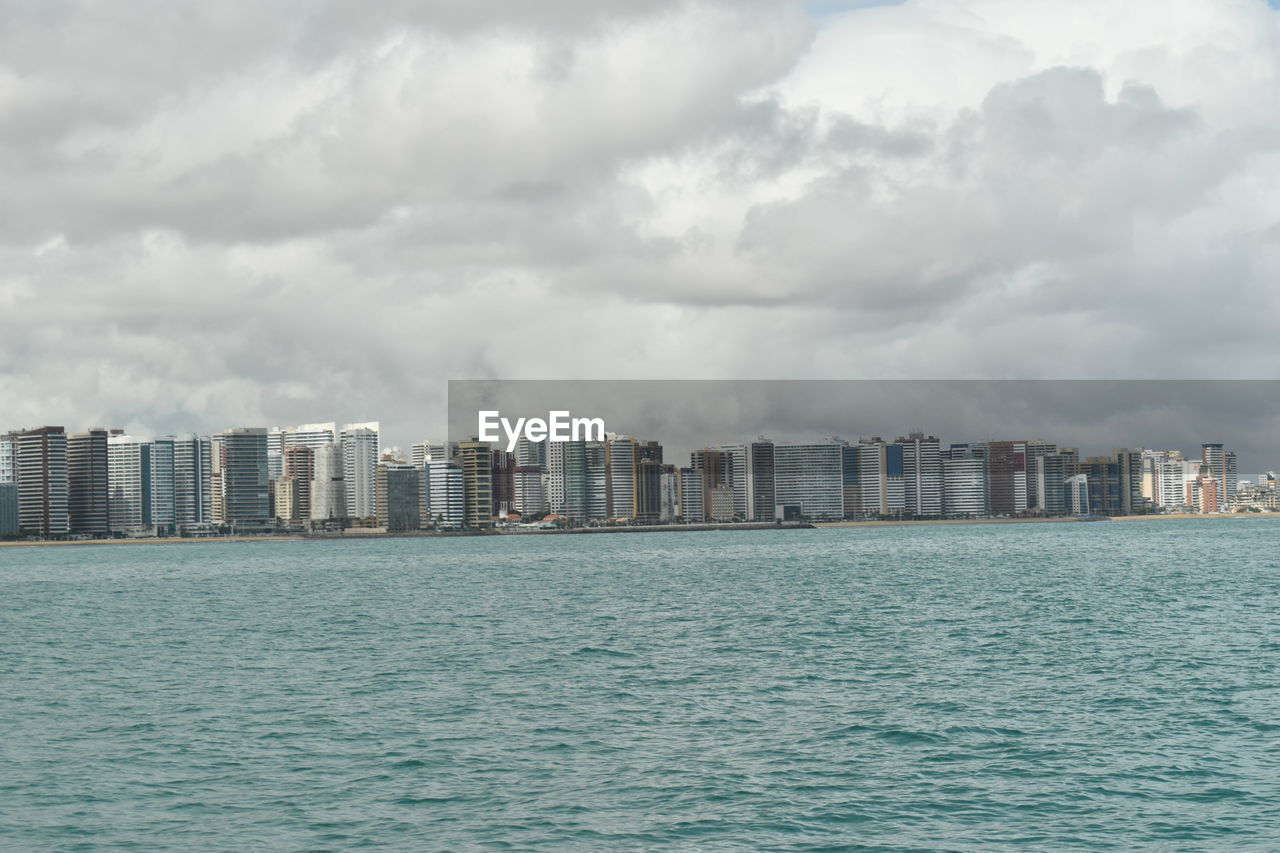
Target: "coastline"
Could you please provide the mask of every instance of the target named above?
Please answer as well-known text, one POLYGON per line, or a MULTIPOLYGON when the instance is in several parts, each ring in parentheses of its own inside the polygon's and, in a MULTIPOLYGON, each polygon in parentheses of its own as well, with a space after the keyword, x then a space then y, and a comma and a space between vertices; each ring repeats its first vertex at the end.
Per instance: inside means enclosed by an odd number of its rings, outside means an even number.
MULTIPOLYGON (((519 536, 629 534, 676 532, 684 533, 715 531, 749 532, 749 531, 961 525, 1091 523, 1074 517, 1055 518, 1003 518, 908 520, 891 520, 769 523, 765 522, 673 525, 629 526, 526 530, 498 530, 491 533, 451 532, 431 532, 303 535, 293 534, 242 536, 181 537, 31 541, 0 541, 0 548, 17 547, 216 544, 221 543, 335 541, 359 541, 412 538, 451 538, 481 536, 519 536)), ((1186 513, 1114 516, 1109 521, 1126 522, 1243 519, 1280 519, 1280 512, 1267 513, 1191 514, 1186 513)))

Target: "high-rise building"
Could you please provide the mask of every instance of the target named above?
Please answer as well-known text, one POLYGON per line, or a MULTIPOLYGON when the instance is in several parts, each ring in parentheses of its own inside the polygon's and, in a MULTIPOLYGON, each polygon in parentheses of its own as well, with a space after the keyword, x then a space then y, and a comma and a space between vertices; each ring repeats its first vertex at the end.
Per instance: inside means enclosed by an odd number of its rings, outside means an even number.
POLYGON ((903 449, 901 445, 887 443, 879 437, 860 440, 857 449, 857 477, 861 500, 861 512, 865 517, 898 516, 906 512, 906 485, 904 477, 903 449))
POLYGON ((843 444, 835 440, 815 443, 795 443, 777 444, 774 449, 775 499, 777 507, 798 507, 800 515, 807 520, 838 520, 843 517, 844 507, 843 444))
POLYGON ((420 468, 406 463, 383 462, 378 467, 378 499, 377 520, 378 526, 386 529, 390 533, 409 532, 420 528, 422 514, 421 495, 422 472, 420 468))
POLYGON ((1039 503, 1040 489, 1038 478, 1037 460, 1041 457, 1058 453, 1056 444, 1040 439, 1033 439, 1025 442, 1025 448, 1026 487, 1027 493, 1026 502, 1029 511, 1034 511, 1042 515, 1047 514, 1039 503))
POLYGON ((67 435, 62 426, 47 426, 13 433, 15 479, 18 487, 19 521, 22 530, 45 538, 63 536, 69 532, 69 492, 67 435))
POLYGON ((107 433, 106 429, 92 429, 86 432, 71 435, 68 439, 68 503, 70 532, 95 537, 104 537, 110 535, 108 472, 107 433))
POLYGON ((987 443, 987 474, 989 494, 988 502, 990 514, 998 516, 1014 516, 1024 514, 1028 509, 1027 497, 1026 444, 1020 441, 992 441, 987 443))
POLYGON ((953 445, 942 459, 943 475, 943 514, 948 518, 971 518, 989 515, 987 501, 987 469, 984 455, 967 445, 953 445))
POLYGON ((703 471, 692 467, 679 468, 678 484, 680 500, 679 509, 680 518, 686 523, 702 523, 706 518, 704 503, 704 482, 703 471))
POLYGON ((449 461, 456 457, 458 443, 444 440, 427 440, 415 443, 410 446, 410 463, 423 468, 427 462, 436 461, 449 461))
MULTIPOLYGON (((282 476, 296 481, 297 485, 291 488, 296 490, 294 505, 288 519, 293 520, 305 520, 311 518, 311 497, 312 483, 315 477, 315 457, 317 449, 332 446, 324 444, 315 446, 304 444, 285 444, 282 456, 282 476)), ((277 517, 286 518, 283 514, 277 506, 277 517)))
POLYGON ((607 451, 604 442, 585 442, 584 449, 586 488, 586 518, 590 521, 606 520, 609 516, 609 508, 607 451))
POLYGON ((212 477, 211 443, 208 438, 188 434, 173 438, 174 460, 174 490, 175 524, 180 531, 211 523, 212 519, 211 499, 212 477))
POLYGON ((680 498, 679 487, 679 475, 674 465, 670 464, 662 464, 660 487, 660 512, 659 519, 660 523, 667 524, 673 523, 679 515, 680 498))
POLYGON ((489 444, 473 437, 459 443, 458 463, 463 473, 465 516, 464 523, 466 527, 474 529, 485 529, 493 527, 492 452, 489 444))
POLYGON ((373 518, 376 514, 376 472, 380 451, 380 424, 376 422, 347 424, 341 431, 340 437, 343 454, 344 477, 347 505, 347 515, 352 518, 373 518))
POLYGON ((587 444, 584 440, 563 442, 550 442, 547 449, 548 469, 547 488, 550 511, 579 523, 587 521, 588 491, 587 460, 586 456, 587 444))
POLYGON ((14 450, 15 446, 13 435, 0 435, 0 483, 11 483, 16 482, 16 475, 14 450))
POLYGON ((712 448, 724 454, 725 464, 724 476, 725 482, 732 490, 734 495, 734 516, 744 520, 748 519, 751 511, 750 498, 751 486, 749 482, 749 453, 747 444, 733 443, 716 443, 712 448))
POLYGON ((618 520, 630 520, 635 516, 636 474, 637 459, 636 450, 636 441, 629 436, 611 435, 605 443, 604 448, 606 508, 606 518, 618 520))
POLYGON ((1070 477, 1065 481, 1066 495, 1066 508, 1072 515, 1087 515, 1091 513, 1089 478, 1086 474, 1077 474, 1070 477))
POLYGON ((1153 510, 1153 504, 1145 499, 1143 492, 1143 466, 1142 451, 1138 449, 1117 449, 1112 452, 1120 479, 1121 490, 1119 512, 1123 515, 1145 514, 1153 510))
POLYGON ((235 529, 264 528, 274 525, 270 510, 267 459, 267 430, 263 428, 232 428, 215 435, 214 474, 218 477, 221 514, 216 521, 235 529))
POLYGON ((445 461, 429 461, 426 466, 427 487, 426 494, 427 501, 424 513, 436 529, 447 530, 462 529, 466 520, 466 510, 464 476, 462 468, 453 462, 445 461))
POLYGON ((747 477, 748 499, 751 520, 770 522, 776 518, 774 447, 773 443, 762 437, 748 446, 748 468, 747 477))
POLYGON ((342 447, 336 443, 313 448, 313 470, 310 499, 310 519, 321 522, 334 521, 348 518, 348 503, 346 498, 344 457, 342 447))
POLYGON ((267 432, 267 443, 268 475, 270 480, 274 482, 283 476, 283 430, 279 427, 274 427, 267 432))
POLYGON ((658 524, 662 517, 662 477, 664 466, 660 459, 644 458, 638 461, 635 472, 635 510, 632 517, 635 522, 641 524, 658 524))
POLYGON ((0 482, 0 536, 8 537, 15 536, 20 532, 18 509, 18 488, 15 482, 0 482))
POLYGON ((494 517, 504 518, 512 511, 516 510, 515 493, 515 454, 500 448, 494 448, 491 457, 492 506, 491 511, 494 517))
POLYGON ((1068 514, 1070 509, 1067 481, 1075 463, 1073 457, 1067 454, 1055 452, 1038 456, 1034 459, 1036 490, 1035 506, 1040 514, 1053 517, 1068 514))
POLYGON ((543 486, 543 468, 539 465, 518 466, 513 471, 514 508, 524 517, 541 517, 546 511, 546 499, 543 486))
POLYGON ((304 502, 303 497, 305 493, 309 506, 310 483, 293 476, 283 476, 273 482, 274 490, 274 511, 276 519, 288 523, 296 523, 309 519, 309 515, 304 515, 302 511, 304 502))
POLYGON ((152 521, 158 533, 171 534, 176 531, 176 448, 174 440, 169 437, 161 437, 152 441, 151 461, 152 497, 152 521))
POLYGON ((110 530, 115 533, 141 534, 154 532, 152 478, 153 474, 151 442, 131 436, 117 433, 109 436, 107 441, 110 508, 110 530))
POLYGON ((907 515, 918 518, 936 518, 941 516, 943 511, 943 477, 940 440, 915 431, 905 438, 899 438, 896 443, 901 448, 902 468, 902 477, 904 484, 904 510, 907 515))
POLYGON ((1236 497, 1238 486, 1238 462, 1236 453, 1232 451, 1224 451, 1224 468, 1225 474, 1223 496, 1225 502, 1230 502, 1236 497))

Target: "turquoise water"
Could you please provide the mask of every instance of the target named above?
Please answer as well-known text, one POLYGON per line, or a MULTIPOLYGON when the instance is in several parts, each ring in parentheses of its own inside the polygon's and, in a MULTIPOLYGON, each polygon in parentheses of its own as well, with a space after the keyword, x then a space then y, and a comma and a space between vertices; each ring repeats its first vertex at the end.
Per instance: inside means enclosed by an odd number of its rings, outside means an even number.
POLYGON ((1280 525, 1264 520, 545 537, 0 549, 0 850, 325 850, 1280 850, 1280 525))

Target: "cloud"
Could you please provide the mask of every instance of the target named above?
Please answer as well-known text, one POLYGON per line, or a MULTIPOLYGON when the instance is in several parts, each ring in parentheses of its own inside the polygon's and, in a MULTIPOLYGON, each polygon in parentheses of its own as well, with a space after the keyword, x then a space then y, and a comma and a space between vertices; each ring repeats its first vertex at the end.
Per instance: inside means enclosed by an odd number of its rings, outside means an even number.
POLYGON ((1262 0, 1083 1, 923 0, 843 9, 778 0, 637 2, 326 3, 114 4, 0 2, 0 411, 5 427, 47 422, 147 425, 156 431, 312 421, 382 419, 396 444, 443 430, 444 379, 457 377, 1259 377, 1274 359, 1280 180, 1280 25, 1262 0))

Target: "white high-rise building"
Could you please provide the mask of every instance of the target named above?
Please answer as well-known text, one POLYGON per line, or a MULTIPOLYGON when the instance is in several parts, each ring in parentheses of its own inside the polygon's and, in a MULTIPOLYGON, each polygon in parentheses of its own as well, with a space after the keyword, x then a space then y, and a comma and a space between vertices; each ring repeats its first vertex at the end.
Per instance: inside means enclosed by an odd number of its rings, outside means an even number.
POLYGON ((273 482, 283 476, 283 430, 279 427, 274 427, 267 431, 267 449, 268 477, 273 482))
POLYGON ((416 466, 423 467, 428 462, 451 461, 458 453, 457 443, 443 440, 432 440, 428 439, 411 445, 409 459, 410 463, 416 466))
POLYGON ((1066 482, 1068 509, 1072 515, 1086 515, 1090 513, 1088 476, 1084 474, 1078 474, 1067 478, 1066 482))
POLYGON ((0 435, 0 483, 11 483, 16 482, 15 455, 15 446, 13 438, 7 435, 0 435))
POLYGON ((380 424, 376 422, 347 424, 341 429, 340 437, 343 455, 344 475, 348 515, 353 518, 368 518, 376 516, 376 475, 380 452, 380 424))
POLYGON ((896 443, 901 449, 902 459, 902 477, 904 484, 904 507, 907 515, 925 518, 940 517, 943 512, 943 476, 940 443, 938 438, 920 433, 912 433, 907 437, 898 439, 896 443))
POLYGON ((613 519, 632 519, 635 513, 636 442, 631 437, 618 435, 610 437, 604 448, 605 453, 606 481, 605 486, 607 505, 605 509, 605 517, 613 519))
POLYGON ((110 527, 113 533, 140 533, 153 531, 153 471, 151 442, 128 435, 109 435, 108 440, 108 478, 110 527))
POLYGON ((985 458, 969 448, 953 448, 947 457, 942 460, 943 472, 943 513, 948 518, 980 517, 989 513, 986 501, 987 489, 987 475, 985 458))
POLYGON ((313 448, 314 458, 314 472, 311 484, 310 505, 311 519, 315 521, 327 521, 348 518, 345 484, 344 463, 342 448, 339 444, 329 444, 313 448))
POLYGON ((464 476, 462 468, 454 463, 446 461, 430 461, 426 467, 425 514, 436 528, 448 530, 461 529, 465 522, 465 505, 464 476))
POLYGON ((843 486, 843 443, 834 440, 818 443, 798 443, 778 444, 774 445, 774 481, 776 507, 798 506, 803 517, 808 520, 840 520, 843 516, 844 503, 843 486))
POLYGON ((906 511, 906 485, 903 475, 903 448, 896 444, 890 445, 878 437, 861 439, 857 446, 858 483, 860 488, 862 513, 867 516, 898 515, 906 511))

